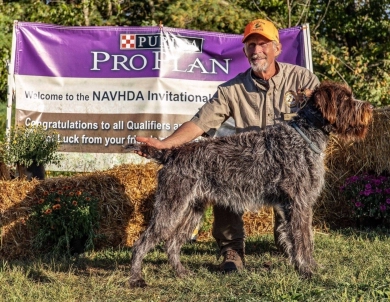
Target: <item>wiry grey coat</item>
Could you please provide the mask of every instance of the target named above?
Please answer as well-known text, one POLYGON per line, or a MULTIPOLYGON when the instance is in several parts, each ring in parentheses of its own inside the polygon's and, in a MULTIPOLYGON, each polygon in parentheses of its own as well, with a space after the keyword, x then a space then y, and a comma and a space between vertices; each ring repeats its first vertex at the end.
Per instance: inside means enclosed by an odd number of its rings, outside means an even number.
POLYGON ((160 150, 144 145, 125 145, 126 151, 140 151, 164 165, 158 172, 158 183, 154 213, 149 225, 133 247, 132 264, 130 276, 130 286, 147 286, 141 275, 141 263, 147 252, 161 241, 165 241, 166 250, 169 261, 180 277, 188 272, 180 262, 180 248, 189 239, 192 232, 199 222, 206 207, 211 204, 228 207, 239 213, 246 211, 256 211, 264 205, 273 206, 280 218, 275 233, 278 245, 282 247, 288 258, 302 276, 310 277, 317 265, 313 257, 312 208, 324 184, 324 152, 331 132, 347 139, 363 138, 371 121, 372 107, 369 103, 355 100, 349 88, 336 83, 324 82, 313 92, 310 98, 301 97, 299 114, 291 122, 268 127, 260 132, 248 132, 226 137, 212 138, 197 142, 188 143, 176 148, 160 150))

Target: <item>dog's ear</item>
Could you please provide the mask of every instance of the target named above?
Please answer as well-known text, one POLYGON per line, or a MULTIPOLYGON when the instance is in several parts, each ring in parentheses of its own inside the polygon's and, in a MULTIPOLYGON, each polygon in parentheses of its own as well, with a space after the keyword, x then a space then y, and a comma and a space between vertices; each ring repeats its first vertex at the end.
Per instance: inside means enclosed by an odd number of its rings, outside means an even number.
POLYGON ((355 100, 353 96, 351 88, 349 86, 339 83, 328 81, 322 83, 315 92, 315 100, 318 107, 323 114, 324 118, 329 121, 333 129, 332 131, 340 137, 346 140, 364 138, 367 132, 368 126, 372 117, 372 107, 370 103, 355 100))
POLYGON ((312 96, 317 107, 321 112, 323 116, 330 124, 334 124, 336 122, 337 114, 337 107, 336 98, 333 91, 334 87, 332 87, 332 83, 328 81, 323 81, 320 85, 316 87, 312 94, 312 96))

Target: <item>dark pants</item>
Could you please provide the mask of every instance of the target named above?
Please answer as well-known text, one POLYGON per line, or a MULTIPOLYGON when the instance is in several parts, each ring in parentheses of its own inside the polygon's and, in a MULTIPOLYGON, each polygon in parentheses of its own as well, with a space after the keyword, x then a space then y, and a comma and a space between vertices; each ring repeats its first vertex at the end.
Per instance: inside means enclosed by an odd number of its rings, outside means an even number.
MULTIPOLYGON (((212 234, 216 241, 220 250, 221 255, 228 250, 234 249, 235 250, 245 249, 245 234, 243 218, 242 219, 243 213, 239 214, 232 212, 229 208, 214 206, 213 210, 214 214, 214 218, 212 234)), ((281 248, 278 243, 278 239, 279 235, 276 230, 279 224, 283 223, 282 217, 274 210, 274 239, 276 244, 279 249, 281 248)))
POLYGON ((216 241, 220 249, 221 255, 228 250, 234 249, 235 250, 244 249, 245 245, 244 241, 245 237, 244 223, 242 217, 244 213, 238 214, 232 212, 229 208, 214 206, 213 210, 214 214, 214 218, 212 234, 216 241))

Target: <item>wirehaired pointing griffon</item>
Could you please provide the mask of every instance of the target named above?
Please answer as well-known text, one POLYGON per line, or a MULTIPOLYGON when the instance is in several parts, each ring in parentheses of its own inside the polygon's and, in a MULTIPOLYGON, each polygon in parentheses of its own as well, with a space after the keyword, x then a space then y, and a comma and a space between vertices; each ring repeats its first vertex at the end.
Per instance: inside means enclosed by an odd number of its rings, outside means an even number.
POLYGON ((130 276, 130 287, 145 287, 146 283, 141 274, 141 262, 150 249, 160 242, 164 240, 169 262, 175 270, 178 276, 185 276, 188 272, 180 261, 180 250, 200 221, 207 206, 214 205, 229 207, 238 213, 258 210, 265 205, 273 207, 279 217, 275 230, 276 241, 300 274, 304 277, 310 277, 317 266, 313 256, 312 209, 324 185, 324 154, 331 132, 344 140, 363 139, 372 119, 373 108, 370 103, 357 100, 353 96, 350 88, 341 84, 327 81, 322 83, 308 96, 298 93, 296 98, 299 109, 297 113, 290 121, 270 126, 258 132, 247 132, 230 136, 206 139, 198 142, 191 142, 175 148, 159 150, 142 144, 125 145, 124 149, 128 152, 141 152, 163 165, 158 174, 158 183, 153 215, 147 228, 133 246, 130 276))

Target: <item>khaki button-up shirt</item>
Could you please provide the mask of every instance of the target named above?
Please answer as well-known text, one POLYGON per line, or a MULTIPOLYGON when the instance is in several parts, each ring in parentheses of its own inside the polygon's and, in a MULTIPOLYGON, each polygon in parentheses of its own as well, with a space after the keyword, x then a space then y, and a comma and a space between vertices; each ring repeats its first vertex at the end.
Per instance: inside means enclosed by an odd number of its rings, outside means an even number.
POLYGON ((296 65, 278 62, 279 72, 268 81, 269 87, 264 86, 254 79, 251 74, 251 68, 232 79, 220 85, 212 98, 206 103, 202 107, 198 112, 191 120, 197 125, 206 133, 213 136, 224 121, 231 117, 235 120, 236 132, 240 132, 252 130, 258 130, 282 121, 281 113, 290 113, 291 109, 284 100, 286 93, 291 90, 296 91, 302 88, 313 89, 320 83, 317 77, 307 69, 296 65))

